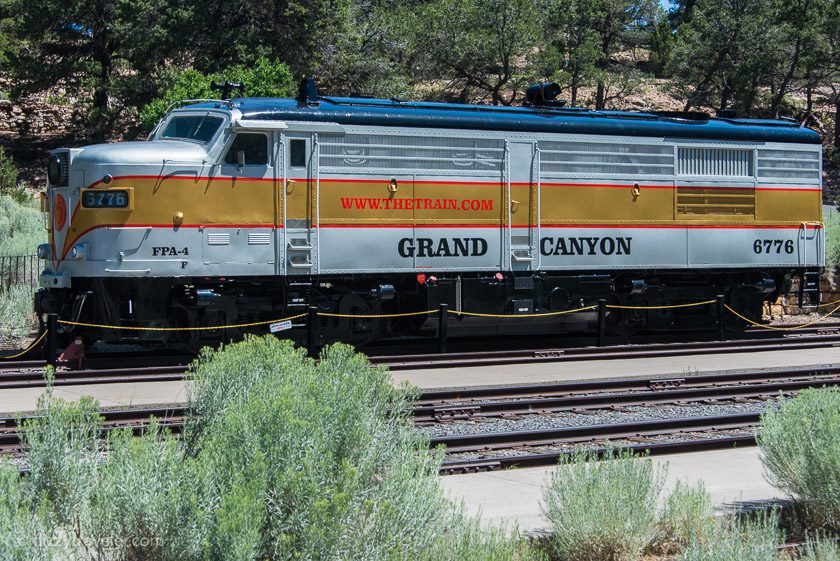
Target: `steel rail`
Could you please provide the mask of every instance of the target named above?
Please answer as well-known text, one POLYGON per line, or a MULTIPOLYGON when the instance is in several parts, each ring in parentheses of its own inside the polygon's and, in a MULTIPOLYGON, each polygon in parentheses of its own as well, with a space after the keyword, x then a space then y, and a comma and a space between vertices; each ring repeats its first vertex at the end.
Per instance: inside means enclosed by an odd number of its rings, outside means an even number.
POLYGON ((646 345, 626 345, 611 347, 593 347, 492 351, 468 353, 451 353, 432 355, 370 356, 371 363, 388 366, 391 371, 519 364, 564 362, 590 360, 605 360, 621 358, 644 358, 748 352, 806 349, 840 346, 840 335, 833 335, 792 338, 781 340, 747 340, 681 343, 665 343, 646 345))
POLYGON ((462 473, 514 467, 551 464, 582 446, 597 453, 607 450, 610 442, 614 442, 613 447, 636 452, 657 453, 676 453, 756 443, 754 434, 760 419, 759 413, 711 416, 604 424, 513 432, 485 433, 440 437, 429 440, 432 447, 445 446, 447 457, 441 467, 441 474, 462 473), (511 455, 493 455, 493 451, 510 450, 532 450, 523 454, 511 455), (453 458, 452 454, 482 454, 479 458, 453 458), (713 438, 689 437, 700 433, 726 435, 713 438), (664 442, 655 439, 679 437, 678 439, 664 442), (745 431, 751 434, 730 434, 745 431), (621 440, 631 440, 627 444, 621 440), (556 449, 546 451, 547 447, 556 449))

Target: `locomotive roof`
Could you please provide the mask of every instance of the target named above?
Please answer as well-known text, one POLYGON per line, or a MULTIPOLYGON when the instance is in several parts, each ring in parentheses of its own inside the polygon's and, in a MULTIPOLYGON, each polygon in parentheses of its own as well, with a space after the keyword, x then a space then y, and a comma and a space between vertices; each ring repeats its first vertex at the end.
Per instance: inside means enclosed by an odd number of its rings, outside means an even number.
POLYGON ((575 107, 540 106, 514 107, 356 98, 319 97, 317 103, 279 98, 240 98, 225 102, 208 102, 187 106, 191 108, 237 108, 245 119, 329 122, 345 125, 417 127, 525 132, 560 133, 685 138, 717 140, 760 141, 818 144, 822 141, 817 132, 786 120, 727 118, 703 118, 694 114, 610 111, 598 111, 575 107))

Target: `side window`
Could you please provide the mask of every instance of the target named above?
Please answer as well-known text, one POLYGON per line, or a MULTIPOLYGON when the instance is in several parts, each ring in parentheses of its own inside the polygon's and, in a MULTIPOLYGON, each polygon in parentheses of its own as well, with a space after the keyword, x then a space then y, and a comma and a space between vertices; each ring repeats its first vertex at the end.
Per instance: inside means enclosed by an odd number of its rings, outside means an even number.
POLYGON ((265 134, 255 133, 240 133, 235 136, 234 140, 225 157, 224 163, 235 165, 239 163, 238 152, 244 152, 244 165, 268 165, 268 138, 265 134))
POLYGON ((306 141, 303 139, 292 139, 290 142, 290 167, 306 167, 306 141))

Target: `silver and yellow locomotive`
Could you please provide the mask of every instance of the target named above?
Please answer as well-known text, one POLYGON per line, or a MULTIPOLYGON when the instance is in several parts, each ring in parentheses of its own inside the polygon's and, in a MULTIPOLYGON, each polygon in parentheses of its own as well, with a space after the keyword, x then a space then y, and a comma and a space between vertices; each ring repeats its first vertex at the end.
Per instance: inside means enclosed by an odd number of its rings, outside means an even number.
MULTIPOLYGON (((527 107, 502 107, 323 97, 308 80, 295 100, 246 98, 191 104, 169 112, 147 141, 54 150, 50 161, 45 204, 51 241, 38 250, 46 264, 35 308, 65 320, 99 326, 72 328, 92 340, 195 345, 239 335, 243 329, 220 327, 294 315, 310 307, 347 317, 322 317, 319 331, 326 339, 359 340, 421 331, 428 317, 364 318, 433 309, 443 301, 453 310, 510 316, 574 309, 601 299, 626 306, 667 306, 725 295, 728 304, 750 318, 759 319, 763 302, 775 296, 793 278, 800 278, 806 300, 817 301, 816 279, 824 265, 824 233, 821 222, 821 145, 818 133, 787 121, 706 117, 699 114, 593 111, 561 105, 532 90, 527 107), (189 331, 124 330, 120 327, 208 327, 189 331)), ((607 321, 618 331, 706 328, 715 320, 713 309, 611 310, 607 321)), ((581 328, 580 317, 560 316, 511 320, 453 316, 453 325, 473 333, 554 332, 581 328)))

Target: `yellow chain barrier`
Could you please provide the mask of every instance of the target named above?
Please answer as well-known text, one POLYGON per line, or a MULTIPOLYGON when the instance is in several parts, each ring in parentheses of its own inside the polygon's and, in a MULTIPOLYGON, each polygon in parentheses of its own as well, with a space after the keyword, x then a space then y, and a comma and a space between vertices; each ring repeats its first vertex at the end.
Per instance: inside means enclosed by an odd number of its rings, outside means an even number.
POLYGON ((840 300, 837 300, 832 302, 820 304, 816 307, 827 307, 835 305, 840 304, 840 300))
POLYGON ((738 313, 728 305, 724 307, 730 312, 741 319, 752 325, 762 328, 771 330, 786 331, 804 328, 820 322, 833 314, 840 309, 840 304, 838 304, 832 311, 808 323, 794 326, 779 327, 764 325, 756 322, 738 313))
POLYGON ((605 308, 612 309, 642 310, 653 310, 666 309, 683 308, 701 306, 715 303, 717 301, 713 299, 700 302, 673 305, 653 306, 636 306, 614 305, 608 304, 605 308))
POLYGON ((8 360, 18 358, 26 354, 27 353, 41 342, 47 334, 49 330, 44 330, 44 332, 32 343, 24 350, 16 354, 12 355, 0 356, 0 360, 8 360))
POLYGON ((224 329, 229 329, 267 325, 273 323, 297 319, 306 315, 306 312, 292 316, 278 319, 256 322, 227 325, 189 327, 151 327, 129 326, 113 326, 80 322, 75 322, 63 320, 58 320, 59 324, 86 327, 120 330, 149 331, 194 331, 224 329))
POLYGON ((448 310, 449 313, 456 315, 462 315, 476 317, 485 317, 511 319, 515 319, 539 317, 553 316, 569 314, 597 308, 597 306, 594 305, 570 310, 561 311, 530 314, 497 314, 477 313, 452 310, 448 310))
POLYGON ((425 315, 436 313, 437 310, 425 310, 427 311, 411 312, 392 314, 344 314, 321 312, 317 312, 317 316, 344 318, 386 318, 405 317, 425 315))
MULTIPOLYGON (((255 322, 226 325, 191 327, 159 327, 115 326, 63 320, 57 322, 65 325, 106 329, 143 331, 193 331, 242 328, 259 326, 298 319, 308 314, 302 313, 284 318, 255 322)), ((518 319, 557 316, 598 309, 596 304, 569 310, 527 314, 499 314, 468 312, 446 309, 449 314, 464 316, 509 319, 518 319)), ((325 312, 317 312, 318 316, 324 317, 370 319, 408 317, 434 314, 439 311, 434 309, 421 311, 390 314, 344 314, 325 312)), ((672 309, 702 306, 715 303, 716 299, 691 303, 657 306, 630 306, 607 304, 606 309, 647 310, 672 309)), ((725 307, 732 313, 751 324, 768 329, 787 330, 802 328, 812 325, 833 314, 840 308, 840 300, 834 302, 818 305, 821 307, 838 304, 832 311, 812 322, 798 326, 786 327, 772 327, 757 323, 741 315, 727 305, 725 307)), ((24 355, 29 349, 18 355, 0 358, 13 358, 24 355)), ((34 346, 44 338, 45 332, 30 348, 34 346)))

